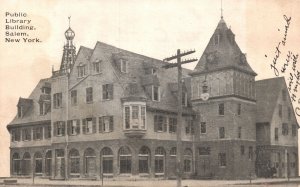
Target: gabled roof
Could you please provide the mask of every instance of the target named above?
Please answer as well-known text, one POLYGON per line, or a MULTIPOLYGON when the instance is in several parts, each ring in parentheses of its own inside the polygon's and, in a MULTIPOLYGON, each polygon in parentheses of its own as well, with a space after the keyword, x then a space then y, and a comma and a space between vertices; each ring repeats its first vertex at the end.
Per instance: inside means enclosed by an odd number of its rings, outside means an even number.
POLYGON ((246 58, 246 54, 242 53, 240 49, 235 40, 235 36, 229 27, 229 30, 225 22, 222 18, 219 22, 216 29, 209 42, 201 57, 192 74, 203 73, 212 71, 216 71, 224 69, 229 68, 237 69, 251 74, 256 76, 256 74, 252 69, 248 63, 246 58))
POLYGON ((257 123, 271 122, 274 111, 276 107, 277 101, 282 89, 285 87, 285 82, 284 77, 277 77, 279 78, 275 78, 260 80, 255 82, 256 93, 256 97, 257 117, 257 123))

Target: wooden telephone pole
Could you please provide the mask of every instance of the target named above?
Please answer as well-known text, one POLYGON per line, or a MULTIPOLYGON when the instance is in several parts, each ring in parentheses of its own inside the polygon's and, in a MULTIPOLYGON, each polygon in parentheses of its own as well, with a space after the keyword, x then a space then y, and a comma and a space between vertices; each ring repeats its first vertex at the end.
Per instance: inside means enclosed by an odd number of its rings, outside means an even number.
POLYGON ((181 53, 179 48, 178 48, 177 53, 177 54, 171 57, 163 59, 165 60, 163 61, 170 61, 176 59, 177 59, 177 63, 170 63, 166 65, 163 66, 163 68, 167 69, 175 67, 177 67, 178 71, 178 93, 177 97, 178 103, 178 113, 177 122, 178 120, 176 133, 177 137, 176 167, 177 177, 177 187, 181 187, 182 186, 181 182, 182 178, 182 151, 182 140, 181 136, 182 126, 182 69, 181 65, 197 61, 197 59, 189 59, 181 61, 181 57, 191 54, 195 52, 195 50, 188 51, 181 53))

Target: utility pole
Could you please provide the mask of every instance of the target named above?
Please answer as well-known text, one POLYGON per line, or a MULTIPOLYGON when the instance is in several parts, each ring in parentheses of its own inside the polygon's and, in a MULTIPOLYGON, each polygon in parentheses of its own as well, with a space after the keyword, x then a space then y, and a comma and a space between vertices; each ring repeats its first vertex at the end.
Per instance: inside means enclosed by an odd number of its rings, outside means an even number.
POLYGON ((178 103, 178 115, 177 120, 178 120, 176 133, 177 137, 177 144, 176 148, 177 152, 176 157, 176 162, 177 182, 177 187, 181 187, 182 186, 181 182, 182 178, 182 151, 182 140, 181 136, 182 124, 182 69, 181 65, 197 61, 197 59, 189 59, 181 61, 181 57, 191 54, 195 52, 195 50, 192 50, 181 53, 179 48, 178 48, 177 53, 177 54, 171 57, 163 59, 165 60, 163 61, 170 61, 176 59, 177 59, 177 63, 170 63, 166 65, 163 66, 163 68, 167 69, 175 67, 177 67, 178 71, 178 93, 177 97, 178 103))

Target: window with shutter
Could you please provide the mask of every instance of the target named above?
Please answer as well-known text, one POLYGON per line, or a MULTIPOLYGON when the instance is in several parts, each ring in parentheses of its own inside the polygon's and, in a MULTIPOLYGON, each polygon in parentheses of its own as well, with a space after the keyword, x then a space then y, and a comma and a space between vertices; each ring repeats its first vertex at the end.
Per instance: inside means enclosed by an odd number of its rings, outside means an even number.
POLYGON ((80 134, 80 120, 78 118, 76 121, 76 133, 79 134, 80 134))
POLYGON ((92 129, 92 133, 96 133, 96 118, 92 118, 92 124, 93 122, 92 129))

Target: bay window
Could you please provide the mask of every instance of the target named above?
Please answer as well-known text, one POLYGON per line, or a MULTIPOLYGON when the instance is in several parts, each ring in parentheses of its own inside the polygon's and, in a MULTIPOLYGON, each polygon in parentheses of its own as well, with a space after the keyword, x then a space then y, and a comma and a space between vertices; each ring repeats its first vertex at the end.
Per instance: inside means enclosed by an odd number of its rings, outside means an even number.
POLYGON ((132 103, 128 103, 124 104, 124 129, 146 129, 146 108, 145 103, 141 103, 136 102, 132 103))

